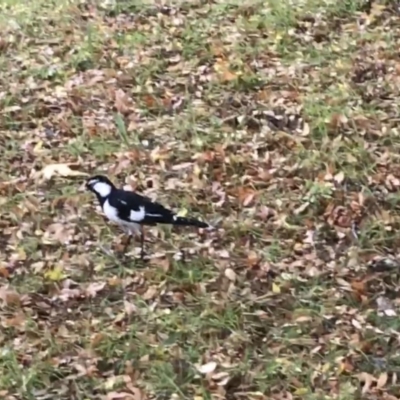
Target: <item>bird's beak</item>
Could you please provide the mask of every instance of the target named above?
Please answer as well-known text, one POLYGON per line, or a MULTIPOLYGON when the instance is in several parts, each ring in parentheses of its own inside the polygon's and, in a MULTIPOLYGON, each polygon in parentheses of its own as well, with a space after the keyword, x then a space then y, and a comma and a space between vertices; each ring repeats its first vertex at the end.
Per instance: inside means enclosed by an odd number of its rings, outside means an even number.
POLYGON ((78 189, 79 192, 84 192, 89 189, 88 183, 87 182, 83 182, 85 183, 82 183, 78 189))

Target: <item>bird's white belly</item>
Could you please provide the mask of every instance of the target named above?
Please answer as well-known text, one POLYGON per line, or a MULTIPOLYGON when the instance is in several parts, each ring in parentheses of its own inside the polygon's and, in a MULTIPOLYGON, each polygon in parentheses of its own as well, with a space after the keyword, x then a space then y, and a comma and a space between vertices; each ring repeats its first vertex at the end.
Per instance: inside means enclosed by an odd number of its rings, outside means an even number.
MULTIPOLYGON (((139 224, 138 223, 125 221, 119 218, 118 215, 118 210, 114 207, 113 207, 109 204, 108 200, 106 200, 103 207, 103 211, 107 218, 111 221, 116 223, 122 227, 125 231, 130 231, 128 232, 136 233, 140 232, 141 228, 139 224)), ((131 211, 131 215, 133 212, 135 211, 131 211)))
POLYGON ((106 216, 108 219, 121 225, 125 222, 119 218, 117 209, 113 207, 109 204, 108 200, 106 200, 103 207, 103 211, 106 216))

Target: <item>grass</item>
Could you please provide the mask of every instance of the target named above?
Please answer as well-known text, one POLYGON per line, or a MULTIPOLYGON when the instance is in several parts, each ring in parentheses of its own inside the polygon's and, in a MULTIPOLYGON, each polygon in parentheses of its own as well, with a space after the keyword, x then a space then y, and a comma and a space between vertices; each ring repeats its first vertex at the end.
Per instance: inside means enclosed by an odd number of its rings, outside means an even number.
POLYGON ((131 1, 90 4, 74 1, 37 1, 30 5, 14 0, 5 0, 0 7, 0 148, 0 202, 3 210, 0 225, 0 395, 6 399, 252 399, 398 399, 398 315, 392 315, 398 307, 399 184, 398 79, 398 20, 394 2, 350 0, 259 1, 175 2, 163 8, 145 2, 131 1), (81 190, 85 175, 41 177, 40 172, 46 165, 67 163, 73 171, 89 174, 103 173, 180 211, 201 215, 219 228, 211 233, 165 227, 147 229, 147 251, 154 256, 148 264, 138 261, 133 250, 126 259, 104 253, 99 245, 118 251, 122 243, 117 228, 106 225, 95 209, 93 197, 81 190), (184 248, 185 260, 177 257, 184 248))

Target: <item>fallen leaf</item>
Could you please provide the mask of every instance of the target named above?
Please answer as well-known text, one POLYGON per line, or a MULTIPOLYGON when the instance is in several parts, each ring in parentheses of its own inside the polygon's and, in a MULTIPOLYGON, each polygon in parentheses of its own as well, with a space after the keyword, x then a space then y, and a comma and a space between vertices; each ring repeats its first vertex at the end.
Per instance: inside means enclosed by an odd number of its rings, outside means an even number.
POLYGON ((169 271, 171 267, 171 263, 169 259, 165 257, 163 258, 156 257, 151 260, 151 264, 159 268, 165 272, 167 272, 169 271))
POLYGON ((356 292, 359 294, 365 294, 367 289, 366 285, 367 283, 366 281, 352 280, 351 283, 351 288, 356 292))
POLYGON ((36 178, 41 177, 49 181, 52 177, 57 176, 67 177, 84 176, 88 176, 88 174, 76 170, 72 170, 69 166, 68 164, 52 164, 45 166, 40 172, 36 174, 36 178))
POLYGON ((144 400, 145 398, 145 397, 141 389, 137 387, 132 385, 132 383, 128 382, 126 383, 126 387, 130 390, 133 395, 135 400, 144 400))
POLYGON ((229 382, 230 378, 229 373, 224 371, 220 372, 219 372, 212 375, 212 380, 217 381, 217 385, 220 386, 224 386, 229 382))
POLYGON ((225 269, 224 273, 225 275, 230 281, 235 282, 236 278, 236 273, 230 268, 226 268, 228 269, 225 269))
POLYGON ((387 298, 383 296, 379 296, 376 300, 378 308, 379 311, 383 312, 386 316, 391 317, 393 317, 397 315, 397 314, 391 301, 387 298))
POLYGON ((142 398, 140 397, 138 397, 130 393, 126 392, 118 392, 115 391, 107 393, 106 398, 108 400, 115 400, 119 399, 130 400, 128 399, 137 400, 142 398))
POLYGON ((240 73, 233 72, 230 68, 228 62, 220 58, 219 58, 215 64, 214 65, 214 69, 216 72, 221 82, 229 82, 237 79, 240 74, 240 73))
POLYGON ((44 275, 45 278, 51 281, 60 281, 66 278, 67 276, 64 272, 63 267, 59 265, 58 265, 53 268, 45 272, 44 275))
POLYGON ((281 293, 281 289, 279 285, 275 283, 272 283, 272 291, 273 293, 277 293, 277 294, 281 293))
POLYGON ((102 333, 98 332, 98 333, 93 334, 90 339, 92 347, 96 347, 106 339, 106 336, 102 333))
POLYGON ((115 99, 115 107, 119 113, 124 114, 125 114, 129 113, 130 109, 130 100, 126 93, 121 89, 117 89, 114 93, 115 99))
POLYGON ((3 286, 1 287, 0 288, 0 300, 2 300, 4 304, 8 306, 13 305, 20 305, 21 301, 19 293, 14 290, 8 288, 4 286, 3 286))
POLYGON ((205 374, 211 373, 216 369, 217 365, 217 363, 213 361, 211 361, 207 363, 202 365, 197 368, 200 373, 205 374))
POLYGON ((9 271, 6 267, 0 266, 0 276, 4 278, 8 278, 10 276, 10 272, 9 271))
POLYGON ((124 305, 125 311, 127 315, 131 315, 135 313, 135 315, 138 311, 137 307, 132 303, 125 300, 124 303, 124 305))
POLYGON ((363 373, 358 374, 358 378, 361 382, 365 382, 364 383, 362 390, 362 394, 364 394, 368 393, 374 381, 376 380, 372 375, 365 372, 361 372, 363 373))
MULTIPOLYGON (((127 382, 131 382, 131 378, 127 375, 115 375, 108 377, 103 384, 105 388, 110 390, 114 388, 123 384, 126 384, 127 382)), ((129 394, 130 398, 134 398, 132 394, 129 394)))
POLYGON ((150 300, 156 297, 158 293, 158 288, 155 286, 150 286, 147 290, 141 297, 145 300, 150 300))
POLYGON ((351 321, 353 326, 357 329, 361 331, 362 330, 362 326, 359 321, 354 318, 351 321))
POLYGON ((350 373, 354 371, 354 366, 347 358, 340 363, 338 371, 339 374, 346 373, 350 373))
POLYGON ((43 243, 48 244, 50 244, 55 241, 65 244, 69 243, 72 237, 72 232, 70 232, 66 225, 62 223, 56 223, 52 224, 48 226, 43 236, 43 243))
POLYGON ((388 374, 387 372, 382 372, 377 380, 376 386, 378 389, 382 389, 386 384, 388 380, 388 374))
POLYGON ((220 258, 225 259, 229 259, 230 257, 230 253, 225 249, 218 251, 218 253, 217 253, 220 258))
POLYGON ((334 178, 335 181, 340 184, 343 182, 345 177, 343 172, 341 171, 335 175, 334 178))
POLYGON ((310 204, 309 202, 306 202, 302 204, 293 211, 294 214, 297 215, 298 215, 302 213, 308 208, 310 204))
POLYGON ((250 188, 244 187, 239 187, 237 190, 237 195, 239 202, 244 206, 242 207, 247 207, 253 202, 255 198, 258 193, 254 190, 250 188))
POLYGON ((106 285, 106 282, 93 282, 89 284, 85 291, 86 293, 89 297, 95 297, 99 292, 103 290, 106 285))
POLYGON ((295 395, 298 396, 303 396, 307 394, 308 392, 309 394, 309 389, 304 387, 303 387, 296 389, 294 392, 295 395))

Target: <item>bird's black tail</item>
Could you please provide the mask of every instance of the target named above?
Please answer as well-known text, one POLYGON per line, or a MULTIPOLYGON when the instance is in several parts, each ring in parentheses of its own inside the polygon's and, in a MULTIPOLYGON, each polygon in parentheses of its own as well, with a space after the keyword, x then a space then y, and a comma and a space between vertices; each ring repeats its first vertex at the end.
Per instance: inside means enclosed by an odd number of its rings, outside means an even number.
POLYGON ((210 226, 206 223, 193 218, 189 218, 181 217, 174 215, 172 222, 173 225, 186 226, 192 226, 200 228, 207 228, 210 226))

